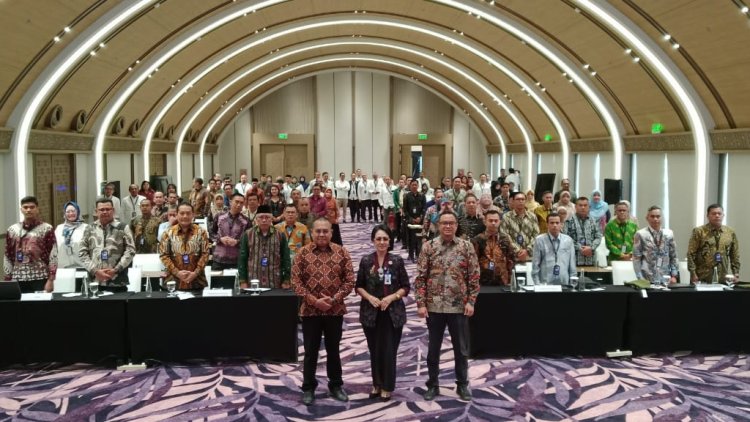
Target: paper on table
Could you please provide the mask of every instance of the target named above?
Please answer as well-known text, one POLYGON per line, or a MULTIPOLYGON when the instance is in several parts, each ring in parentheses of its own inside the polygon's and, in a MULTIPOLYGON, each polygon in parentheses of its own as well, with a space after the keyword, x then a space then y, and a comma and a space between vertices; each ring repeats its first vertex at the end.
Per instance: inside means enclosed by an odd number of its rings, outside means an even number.
POLYGON ((238 274, 238 270, 236 269, 226 269, 223 271, 223 275, 226 276, 234 276, 238 274))
POLYGON ((66 293, 61 296, 68 298, 71 297, 76 297, 81 296, 81 293, 79 292, 73 292, 69 293, 66 293))
POLYGON ((188 292, 179 292, 175 295, 181 300, 190 299, 195 297, 192 293, 188 292))
POLYGON ((114 295, 114 293, 110 291, 103 291, 98 294, 100 296, 105 296, 114 295))
POLYGON ((48 301, 52 299, 52 293, 47 293, 41 292, 43 293, 25 293, 21 295, 21 301, 48 301))
POLYGON ((256 289, 246 288, 241 289, 244 291, 251 292, 262 292, 269 291, 272 289, 270 288, 260 288, 256 289))

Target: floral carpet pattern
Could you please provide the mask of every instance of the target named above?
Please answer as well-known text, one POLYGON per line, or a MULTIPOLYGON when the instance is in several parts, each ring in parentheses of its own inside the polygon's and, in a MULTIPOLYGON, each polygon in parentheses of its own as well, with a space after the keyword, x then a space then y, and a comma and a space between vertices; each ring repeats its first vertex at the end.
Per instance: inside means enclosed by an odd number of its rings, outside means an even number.
MULTIPOLYGON (((448 421, 546 421, 569 420, 644 421, 733 421, 750 420, 750 360, 747 355, 700 356, 687 353, 613 360, 603 358, 587 359, 572 357, 559 359, 533 358, 470 361, 470 383, 474 399, 470 402, 460 402, 455 392, 452 351, 447 334, 441 358, 441 392, 434 401, 426 402, 421 396, 426 378, 427 331, 424 320, 417 318, 413 297, 407 298, 408 319, 399 351, 397 388, 389 402, 369 399, 370 379, 369 355, 357 315, 359 297, 350 296, 341 347, 345 386, 351 400, 346 404, 328 398, 325 386, 325 349, 321 349, 318 373, 320 384, 314 406, 301 405, 302 348, 300 340, 300 361, 294 364, 263 363, 240 361, 211 361, 162 365, 140 371, 126 372, 84 364, 65 366, 50 364, 8 368, 0 371, 0 421, 187 421, 200 420, 233 421, 257 420, 278 421, 406 421, 425 420, 448 421)), ((355 261, 355 272, 361 255, 371 251, 369 239, 370 224, 341 224, 342 236, 355 261)), ((408 270, 413 277, 414 265, 409 264, 408 270)))

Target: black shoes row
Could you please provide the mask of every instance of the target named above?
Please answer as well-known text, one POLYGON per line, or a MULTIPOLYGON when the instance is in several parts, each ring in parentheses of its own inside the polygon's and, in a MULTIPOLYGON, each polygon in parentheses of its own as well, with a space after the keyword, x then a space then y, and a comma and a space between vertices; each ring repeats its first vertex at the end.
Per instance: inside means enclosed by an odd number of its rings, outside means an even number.
MULTIPOLYGON (((330 397, 334 399, 342 402, 346 402, 349 400, 348 396, 345 391, 341 388, 337 388, 329 391, 330 397)), ((312 405, 315 399, 315 394, 314 390, 303 391, 302 403, 305 405, 312 405)))

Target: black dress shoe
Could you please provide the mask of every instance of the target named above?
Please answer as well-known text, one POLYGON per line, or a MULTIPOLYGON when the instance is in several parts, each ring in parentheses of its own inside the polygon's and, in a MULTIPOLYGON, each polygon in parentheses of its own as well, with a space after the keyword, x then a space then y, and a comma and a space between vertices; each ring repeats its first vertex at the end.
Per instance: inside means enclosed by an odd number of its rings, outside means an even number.
POLYGON ((314 391, 315 390, 311 390, 307 391, 303 392, 302 402, 303 404, 308 406, 313 404, 315 398, 314 391))
POLYGON ((381 389, 377 387, 373 387, 369 395, 369 398, 372 399, 379 397, 380 397, 381 393, 381 389))
POLYGON ((430 401, 434 399, 439 393, 439 391, 438 387, 434 386, 430 387, 429 386, 423 396, 426 401, 430 401))
POLYGON ((330 391, 330 396, 336 400, 343 402, 347 402, 349 400, 348 396, 345 391, 341 388, 337 388, 330 391))
POLYGON ((457 386, 457 393, 460 399, 464 401, 471 401, 472 399, 472 395, 470 389, 465 385, 459 385, 461 386, 457 386))

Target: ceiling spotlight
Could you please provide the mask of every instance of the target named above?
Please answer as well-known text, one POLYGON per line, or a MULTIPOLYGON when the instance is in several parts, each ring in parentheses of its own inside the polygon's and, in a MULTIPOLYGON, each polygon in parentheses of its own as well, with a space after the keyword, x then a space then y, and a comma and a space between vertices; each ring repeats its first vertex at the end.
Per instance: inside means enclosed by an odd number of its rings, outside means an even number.
POLYGON ((663 38, 665 41, 669 41, 671 39, 671 35, 669 34, 665 34, 664 33, 663 38))
POLYGON ((633 62, 636 63, 638 63, 640 60, 640 58, 636 56, 636 57, 633 58, 633 62))
POLYGON ((676 43, 674 43, 673 45, 672 43, 672 48, 675 49, 675 50, 680 48, 680 44, 676 43))
POLYGON ((583 67, 585 69, 589 69, 590 67, 590 65, 588 64, 584 64, 583 67))
POLYGON ((750 7, 749 9, 748 6, 744 6, 740 9, 742 13, 748 13, 750 11, 750 7))
POLYGON ((596 71, 592 71, 591 73, 590 71, 591 76, 596 76, 597 72, 596 71))
POLYGON ((59 36, 55 36, 53 39, 54 42, 56 43, 60 41, 60 37, 59 36))
POLYGON ((627 48, 626 50, 625 48, 625 54, 629 54, 628 55, 632 53, 632 49, 631 48, 627 48))
POLYGON ((95 56, 96 55, 96 51, 93 50, 88 53, 92 56, 95 56))
POLYGON ((100 49, 101 48, 104 48, 105 46, 105 45, 103 42, 99 44, 100 49))
POLYGON ((71 30, 71 28, 67 26, 66 27, 65 26, 63 30, 65 33, 69 33, 71 30))
POLYGON ((542 92, 546 92, 546 87, 542 87, 541 90, 542 92))

